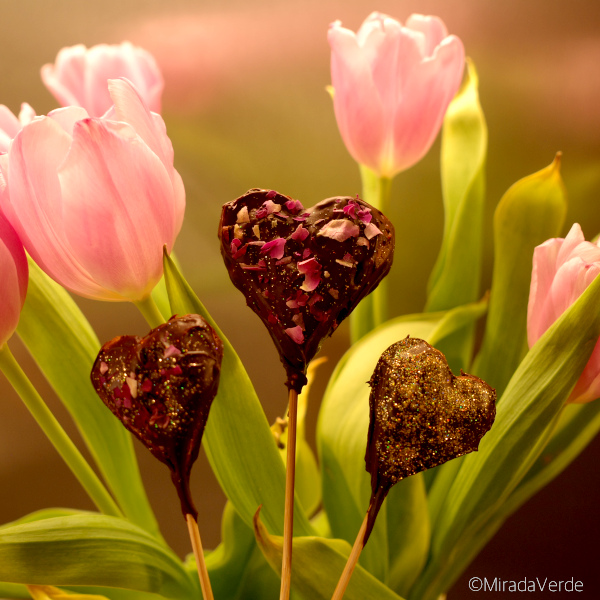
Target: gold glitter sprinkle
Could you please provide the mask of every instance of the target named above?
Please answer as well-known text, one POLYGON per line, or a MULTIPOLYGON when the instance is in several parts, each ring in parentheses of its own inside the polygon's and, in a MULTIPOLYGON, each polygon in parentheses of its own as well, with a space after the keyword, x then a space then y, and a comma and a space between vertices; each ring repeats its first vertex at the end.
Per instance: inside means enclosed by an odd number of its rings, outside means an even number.
POLYGON ((389 347, 380 358, 369 383, 372 389, 370 396, 370 426, 365 459, 367 471, 371 474, 372 496, 369 511, 371 518, 367 531, 370 532, 381 503, 392 486, 402 479, 476 450, 482 437, 494 423, 496 393, 486 382, 474 376, 462 373, 458 378, 453 375, 443 354, 423 340, 408 337, 389 347))

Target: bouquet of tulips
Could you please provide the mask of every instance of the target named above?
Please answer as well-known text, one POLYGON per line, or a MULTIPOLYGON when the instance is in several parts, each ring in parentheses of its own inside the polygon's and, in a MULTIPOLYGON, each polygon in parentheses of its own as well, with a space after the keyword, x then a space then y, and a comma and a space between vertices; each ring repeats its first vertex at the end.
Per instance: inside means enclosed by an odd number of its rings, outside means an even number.
POLYGON ((491 290, 480 294, 487 129, 479 101, 477 74, 461 43, 437 17, 413 15, 404 23, 374 12, 356 34, 336 22, 329 28, 333 106, 343 142, 359 166, 364 188, 356 196, 328 198, 307 209, 301 201, 249 180, 249 192, 225 202, 218 232, 225 269, 269 332, 281 358, 289 402, 288 417, 270 427, 253 386, 237 353, 182 275, 171 252, 184 219, 185 184, 173 165, 173 149, 159 111, 163 80, 152 55, 132 45, 65 48, 42 72, 43 81, 63 107, 41 117, 26 103, 18 116, 0 105, 0 272, 3 280, 0 320, 0 368, 96 506, 97 512, 51 507, 0 526, 0 597, 51 600, 66 598, 243 600, 253 598, 428 600, 440 599, 511 513, 568 466, 600 429, 600 277, 600 246, 585 239, 578 223, 561 239, 567 205, 558 155, 549 166, 515 183, 498 203, 493 221, 494 260, 491 290), (445 230, 422 313, 391 317, 394 305, 385 280, 394 258, 394 227, 386 215, 393 177, 420 161, 440 133, 445 230), (183 562, 163 540, 138 471, 131 433, 170 469, 194 550, 183 562), (202 443, 227 502, 222 518, 222 541, 214 550, 203 549, 188 478, 202 443), (352 343, 334 371, 320 404, 316 457, 305 438, 305 415, 320 346, 348 316, 352 343), (147 321, 151 331, 100 341, 70 293, 98 300, 134 302, 147 321), (74 420, 93 461, 92 467, 62 428, 11 353, 8 342, 16 331, 74 420))

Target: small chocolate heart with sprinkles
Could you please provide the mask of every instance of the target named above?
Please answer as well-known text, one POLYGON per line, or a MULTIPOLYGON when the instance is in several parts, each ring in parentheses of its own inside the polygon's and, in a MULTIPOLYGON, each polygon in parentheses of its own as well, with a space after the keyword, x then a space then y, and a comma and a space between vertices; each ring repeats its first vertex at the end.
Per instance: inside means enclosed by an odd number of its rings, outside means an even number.
POLYGON ((373 291, 391 267, 394 249, 394 227, 381 212, 357 197, 336 197, 327 199, 306 210, 299 201, 271 190, 252 189, 239 198, 224 205, 219 228, 222 255, 232 282, 245 295, 247 303, 266 325, 286 370, 288 389, 299 392, 306 382, 306 367, 320 348, 323 339, 330 335, 366 295, 373 291))
POLYGON ((443 354, 421 339, 407 337, 389 347, 380 358, 370 381, 370 422, 366 454, 366 469, 371 475, 372 493, 365 542, 368 538, 381 504, 391 487, 402 479, 478 449, 481 439, 494 423, 496 392, 486 382, 474 376, 462 373, 457 377, 453 375, 443 354))
POLYGON ((154 328, 146 337, 130 336, 119 336, 105 344, 101 349, 92 368, 91 377, 93 386, 104 403, 124 425, 131 432, 162 462, 168 466, 181 503, 183 515, 192 514, 195 520, 198 515, 190 496, 189 481, 191 468, 198 456, 202 437, 212 402, 217 392, 224 345, 209 324, 200 315, 187 315, 182 317, 173 317, 166 323, 154 328))

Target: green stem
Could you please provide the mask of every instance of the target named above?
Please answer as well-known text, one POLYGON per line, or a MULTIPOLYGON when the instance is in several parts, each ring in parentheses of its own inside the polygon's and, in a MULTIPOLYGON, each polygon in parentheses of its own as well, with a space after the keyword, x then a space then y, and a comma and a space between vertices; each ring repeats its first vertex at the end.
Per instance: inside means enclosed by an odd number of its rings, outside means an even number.
POLYGON ((149 325, 154 328, 166 322, 159 309, 152 296, 150 294, 145 298, 134 302, 149 325))
MULTIPOLYGON (((386 321, 388 317, 388 286, 385 278, 370 295, 363 299, 350 316, 351 341, 354 343, 375 328, 386 321)), ((360 165, 360 170, 363 189, 361 198, 385 214, 388 207, 391 190, 392 178, 380 177, 364 165, 360 165)))
POLYGON ((98 477, 53 415, 16 360, 7 345, 0 348, 0 368, 7 378, 43 431, 97 507, 102 513, 113 516, 122 517, 122 513, 98 477))

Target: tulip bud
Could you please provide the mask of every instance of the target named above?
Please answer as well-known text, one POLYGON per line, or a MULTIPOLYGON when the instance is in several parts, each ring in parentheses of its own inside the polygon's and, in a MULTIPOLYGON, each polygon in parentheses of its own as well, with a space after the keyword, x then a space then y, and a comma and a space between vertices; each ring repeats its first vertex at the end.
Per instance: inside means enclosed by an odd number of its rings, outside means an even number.
POLYGON ((9 191, 1 196, 1 208, 17 232, 29 254, 49 276, 74 293, 91 298, 109 300, 143 300, 162 277, 163 246, 170 252, 181 226, 185 205, 185 192, 181 178, 173 166, 173 150, 161 117, 149 111, 132 85, 125 80, 113 80, 108 84, 115 106, 102 118, 90 118, 83 108, 72 107, 54 110, 46 117, 36 118, 17 134, 7 154, 0 159, 0 170, 9 191))
POLYGON ((113 339, 102 347, 92 368, 91 379, 97 393, 111 411, 152 453, 156 458, 168 466, 181 502, 183 514, 198 517, 189 493, 189 480, 191 468, 197 457, 212 402, 217 392, 224 344, 212 329, 200 315, 188 315, 180 318, 173 317, 166 323, 152 330, 146 337, 122 336, 113 339))
POLYGON ((367 470, 371 475, 372 494, 364 543, 366 543, 381 505, 391 487, 402 479, 476 450, 482 438, 494 423, 496 393, 486 382, 474 376, 463 373, 458 377, 454 376, 443 354, 423 340, 408 337, 389 347, 380 358, 369 383, 371 387, 369 434, 365 459, 367 470))
MULTIPOLYGON (((20 313, 24 303, 28 284, 28 268, 26 255, 20 240, 12 227, 0 212, 0 279, 2 283, 0 302, 0 348, 12 336, 18 324, 20 313)), ((1 176, 0 178, 0 196, 3 192, 1 176)))
MULTIPOLYGON (((598 244, 586 241, 579 224, 574 224, 566 238, 556 238, 548 240, 534 249, 533 266, 527 316, 527 331, 529 347, 533 346, 542 335, 583 292, 600 272, 600 248, 598 244)), ((585 403, 600 397, 600 339, 567 401, 571 403, 585 403)))
POLYGON ((63 107, 70 106, 84 107, 91 117, 102 117, 113 104, 108 87, 108 79, 127 78, 136 88, 150 110, 159 114, 161 109, 161 97, 164 84, 161 72, 153 56, 147 51, 128 42, 117 45, 100 44, 88 49, 82 44, 64 48, 58 52, 55 64, 45 64, 41 70, 41 76, 45 85, 63 107))
POLYGON ((330 26, 328 38, 331 49, 331 68, 334 108, 339 129, 348 150, 355 160, 381 176, 390 178, 418 162, 428 151, 440 130, 445 112, 461 82, 464 68, 464 48, 459 38, 447 34, 446 27, 440 19, 432 16, 411 15, 404 26, 385 14, 371 13, 356 34, 344 28, 338 20, 330 26))

